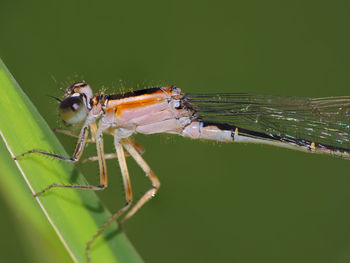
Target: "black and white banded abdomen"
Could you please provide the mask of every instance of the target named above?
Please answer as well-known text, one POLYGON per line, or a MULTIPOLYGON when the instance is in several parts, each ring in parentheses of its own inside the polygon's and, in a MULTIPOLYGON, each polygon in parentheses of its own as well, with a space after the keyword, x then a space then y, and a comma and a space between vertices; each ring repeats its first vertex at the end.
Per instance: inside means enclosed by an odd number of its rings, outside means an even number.
POLYGON ((350 149, 332 146, 300 138, 292 138, 258 132, 250 130, 242 129, 233 125, 209 122, 193 121, 182 130, 181 135, 187 137, 194 139, 213 140, 213 141, 226 142, 255 143, 280 147, 312 153, 327 154, 346 159, 350 159, 350 149))

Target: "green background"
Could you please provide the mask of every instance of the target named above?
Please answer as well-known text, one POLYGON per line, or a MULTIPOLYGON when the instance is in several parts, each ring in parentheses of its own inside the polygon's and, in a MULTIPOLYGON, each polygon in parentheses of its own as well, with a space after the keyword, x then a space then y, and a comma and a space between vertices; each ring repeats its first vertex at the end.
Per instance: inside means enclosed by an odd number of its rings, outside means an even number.
MULTIPOLYGON (((0 0, 0 56, 19 83, 51 127, 61 127, 56 111, 57 103, 45 95, 62 96, 61 89, 73 81, 85 79, 96 91, 106 88, 111 93, 152 86, 174 84, 186 92, 244 92, 313 97, 336 95, 349 95, 350 80, 349 17, 350 5, 348 1, 121 1, 8 1, 0 0)), ((163 183, 158 195, 125 224, 125 232, 146 262, 237 262, 242 263, 273 262, 350 262, 350 162, 328 157, 257 145, 222 144, 198 141, 168 135, 134 136, 148 151, 143 155, 163 183)), ((7 206, 4 198, 0 206, 0 254, 4 262, 38 262, 37 256, 32 255, 29 243, 35 242, 35 234, 21 234, 26 231, 20 226, 24 219, 7 206)), ((98 194, 111 211, 117 211, 124 203, 119 169, 115 159, 108 162, 109 188, 98 194)), ((128 162, 136 199, 151 186, 140 169, 130 159, 128 162)), ((96 162, 78 167, 91 183, 98 183, 98 168, 96 162)), ((74 149, 74 139, 58 135, 69 153, 74 149)), ((112 138, 106 138, 106 152, 113 152, 112 138)), ((95 155, 95 149, 91 144, 84 156, 95 155)))

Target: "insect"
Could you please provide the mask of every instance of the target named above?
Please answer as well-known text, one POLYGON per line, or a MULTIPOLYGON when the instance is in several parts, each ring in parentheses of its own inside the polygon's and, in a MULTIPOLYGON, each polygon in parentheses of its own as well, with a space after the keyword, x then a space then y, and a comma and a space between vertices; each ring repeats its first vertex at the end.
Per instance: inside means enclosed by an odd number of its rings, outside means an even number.
MULTIPOLYGON (((69 188, 95 190, 104 190, 107 186, 106 158, 117 158, 120 166, 125 192, 126 204, 114 214, 87 244, 86 249, 89 262, 91 245, 112 222, 116 220, 123 222, 132 216, 149 200, 156 194, 160 186, 160 181, 142 157, 143 148, 130 137, 135 133, 148 134, 163 133, 174 134, 195 139, 213 140, 223 142, 230 142, 259 143, 278 146, 312 153, 327 154, 338 156, 345 159, 350 159, 350 96, 339 97, 313 98, 282 97, 266 95, 255 95, 242 93, 222 94, 185 94, 175 86, 158 87, 111 95, 99 94, 94 95, 89 85, 84 82, 78 82, 68 87, 63 100, 59 100, 59 110, 62 120, 68 124, 80 124, 82 128, 78 136, 78 141, 73 156, 70 158, 38 150, 31 150, 14 158, 18 159, 28 154, 40 154, 70 162, 77 162, 81 158, 90 130, 92 141, 96 143, 98 157, 89 159, 99 161, 100 182, 99 186, 89 185, 66 185, 52 184, 36 194, 36 197, 53 188, 69 188), (150 180, 152 187, 132 207, 133 199, 129 175, 125 159, 126 153, 134 158, 150 180), (116 154, 104 155, 103 137, 103 133, 113 135, 116 154)), ((58 130, 66 134, 76 136, 69 131, 58 130)))

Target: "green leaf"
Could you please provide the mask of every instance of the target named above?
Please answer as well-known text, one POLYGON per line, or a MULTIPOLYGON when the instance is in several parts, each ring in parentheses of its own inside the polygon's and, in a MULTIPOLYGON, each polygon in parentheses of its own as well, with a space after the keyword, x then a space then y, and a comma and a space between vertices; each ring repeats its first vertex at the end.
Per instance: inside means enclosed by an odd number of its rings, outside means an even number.
MULTIPOLYGON (((67 184, 87 184, 82 175, 77 172, 72 164, 33 154, 24 157, 16 161, 10 158, 32 149, 41 149, 49 152, 53 152, 64 156, 68 156, 64 149, 46 123, 24 93, 0 59, 0 88, 1 92, 0 101, 0 183, 1 190, 13 209, 22 215, 27 223, 38 231, 37 235, 48 235, 47 240, 60 239, 74 262, 88 262, 85 250, 86 244, 105 222, 107 222, 111 215, 101 204, 93 191, 66 189, 53 189, 45 193, 38 198, 34 198, 32 194, 38 192, 52 183, 67 184), (43 220, 44 216, 50 223, 57 235, 49 237, 55 232, 47 229, 47 223, 43 220)), ((117 229, 117 224, 113 223, 93 244, 91 248, 91 256, 92 262, 143 262, 124 234, 117 229)), ((63 255, 57 255, 58 259, 68 258, 63 255)))

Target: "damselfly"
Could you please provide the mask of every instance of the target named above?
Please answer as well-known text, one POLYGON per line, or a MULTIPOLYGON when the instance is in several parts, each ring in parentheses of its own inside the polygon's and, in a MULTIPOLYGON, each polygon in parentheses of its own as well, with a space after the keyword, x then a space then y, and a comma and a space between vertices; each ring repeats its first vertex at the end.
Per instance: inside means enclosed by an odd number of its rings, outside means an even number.
POLYGON ((36 153, 71 162, 76 162, 80 159, 85 145, 88 140, 95 142, 97 147, 97 157, 89 160, 98 160, 100 169, 100 182, 99 186, 89 185, 64 185, 52 184, 35 195, 38 196, 52 188, 73 188, 78 189, 101 190, 107 187, 106 158, 118 158, 125 190, 126 205, 116 212, 104 226, 91 238, 86 247, 88 257, 90 261, 90 246, 103 231, 114 221, 119 219, 130 208, 121 221, 122 223, 129 218, 142 206, 155 195, 160 185, 159 180, 141 156, 144 151, 142 147, 130 138, 134 133, 149 134, 162 133, 175 134, 195 139, 213 140, 223 142, 232 142, 259 143, 284 147, 313 153, 328 154, 350 159, 350 112, 350 97, 304 98, 243 94, 186 94, 176 87, 158 87, 111 95, 99 94, 93 95, 91 88, 85 82, 74 84, 67 88, 64 99, 60 100, 59 111, 63 121, 69 124, 80 124, 82 128, 78 136, 69 131, 59 130, 66 134, 79 137, 73 156, 69 158, 39 150, 32 150, 19 155, 15 159, 31 153, 36 153), (127 165, 125 159, 126 154, 132 156, 148 177, 152 184, 152 188, 148 191, 132 206, 133 198, 127 165), (103 133, 113 135, 116 154, 104 155, 103 133), (90 129, 91 139, 87 138, 90 129))

